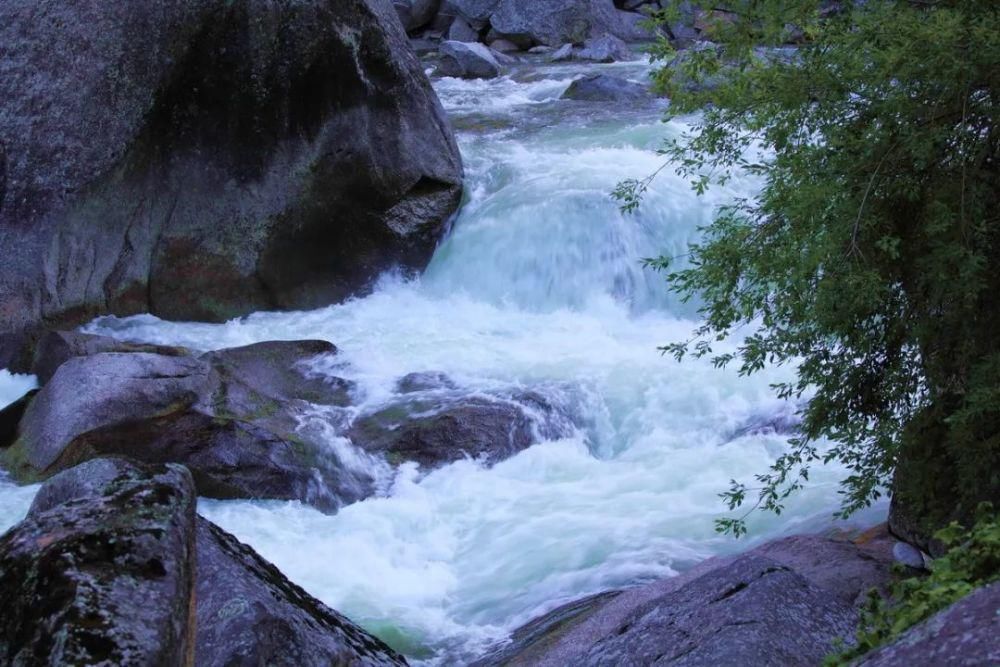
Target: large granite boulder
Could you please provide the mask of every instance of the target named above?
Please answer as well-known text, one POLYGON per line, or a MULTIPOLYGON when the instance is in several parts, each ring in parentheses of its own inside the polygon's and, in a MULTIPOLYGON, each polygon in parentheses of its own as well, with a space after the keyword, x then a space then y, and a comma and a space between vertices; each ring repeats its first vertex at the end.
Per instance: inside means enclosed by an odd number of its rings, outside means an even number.
POLYGON ((856 663, 860 667, 909 667, 915 665, 933 665, 937 667, 968 667, 1000 664, 1000 583, 998 582, 977 590, 904 633, 891 643, 864 656, 856 663))
POLYGON ((259 0, 166 0, 155 2, 64 2, 60 0, 9 0, 0 4, 0 289, 0 366, 26 367, 31 361, 24 351, 42 322, 49 327, 78 323, 103 313, 128 314, 148 311, 166 318, 220 321, 256 310, 318 307, 366 289, 390 265, 417 270, 426 263, 460 200, 462 168, 450 126, 388 0, 305 0, 288 4, 259 0))
POLYGON ((477 666, 558 667, 562 665, 604 665, 819 664, 837 638, 852 639, 859 609, 870 589, 884 590, 891 581, 893 539, 882 526, 857 536, 801 535, 770 541, 741 556, 716 557, 702 562, 678 576, 619 591, 612 590, 569 603, 535 619, 515 631, 509 642, 478 660, 477 666))
POLYGON ((191 665, 194 646, 194 602, 195 496, 190 474, 180 465, 140 469, 122 466, 110 472, 103 466, 90 465, 54 477, 44 498, 35 504, 28 518, 0 537, 0 597, 4 602, 4 613, 0 615, 0 663, 7 665, 71 665, 93 664, 142 665, 191 665), (98 494, 90 478, 91 471, 102 478, 98 494), (66 484, 82 494, 55 488, 66 484))
POLYGON ((539 44, 557 47, 565 43, 583 43, 587 38, 609 34, 626 41, 639 41, 652 39, 650 33, 641 25, 644 19, 640 14, 621 11, 615 7, 613 0, 500 0, 490 18, 492 27, 498 34, 524 46, 539 44))
POLYGON ((196 514, 191 478, 181 466, 145 466, 121 459, 95 459, 55 476, 43 485, 25 521, 0 538, 0 592, 17 607, 0 617, 0 661, 4 664, 105 664, 230 666, 263 664, 287 667, 406 665, 405 660, 384 644, 286 579, 275 567, 223 530, 196 514))
POLYGON ((191 353, 182 348, 124 341, 105 336, 101 336, 72 331, 50 331, 42 335, 35 347, 31 371, 37 378, 38 382, 43 385, 49 381, 59 367, 71 358, 88 356, 104 352, 146 352, 160 355, 181 356, 191 353))
POLYGON ((768 665, 817 665, 833 650, 837 639, 851 636, 856 626, 857 614, 852 607, 832 598, 787 567, 761 556, 747 556, 714 570, 634 611, 607 636, 593 645, 579 664, 610 667, 627 664, 692 666, 727 665, 763 666, 768 665))
MULTIPOLYGON (((106 352, 72 357, 60 365, 23 414, 16 441, 0 457, 20 479, 41 479, 88 459, 117 454, 148 463, 182 463, 190 468, 200 495, 221 498, 261 498, 302 500, 327 512, 371 494, 374 482, 368 470, 342 461, 322 437, 310 438, 300 426, 303 416, 314 410, 336 410, 349 402, 350 384, 337 378, 310 374, 307 362, 336 354, 336 347, 324 341, 279 341, 223 350, 196 357, 190 354, 165 355, 146 352, 106 352)), ((91 348, 99 350, 112 344, 88 339, 91 348)))
POLYGON ((373 412, 363 414, 354 421, 347 433, 353 443, 367 452, 381 456, 394 465, 413 461, 424 471, 470 457, 489 466, 510 457, 538 442, 570 435, 573 428, 570 419, 542 395, 535 392, 515 392, 504 395, 469 395, 464 392, 432 389, 429 394, 412 393, 373 412))

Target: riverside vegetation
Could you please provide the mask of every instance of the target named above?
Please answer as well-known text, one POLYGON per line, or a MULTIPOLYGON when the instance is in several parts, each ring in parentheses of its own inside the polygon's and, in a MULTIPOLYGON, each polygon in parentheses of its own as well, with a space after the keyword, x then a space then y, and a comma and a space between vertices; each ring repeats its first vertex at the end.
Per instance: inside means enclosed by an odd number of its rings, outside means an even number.
MULTIPOLYGON (((801 429, 790 450, 751 483, 734 480, 723 498, 731 510, 744 506, 780 513, 787 498, 804 484, 814 463, 839 461, 852 471, 843 483, 843 517, 892 491, 892 529, 939 555, 946 545, 956 546, 934 565, 931 577, 896 587, 897 607, 877 600, 854 649, 841 657, 857 657, 1000 574, 997 517, 986 506, 972 532, 960 540, 961 527, 971 528, 979 504, 1000 498, 1000 349, 995 333, 1000 325, 1000 215, 1000 10, 995 3, 973 1, 832 3, 739 0, 719 3, 674 3, 657 17, 667 23, 692 4, 708 12, 713 43, 678 56, 669 41, 661 39, 653 53, 666 64, 657 71, 657 85, 672 99, 671 114, 700 113, 694 131, 662 148, 669 167, 690 178, 699 193, 741 169, 764 177, 760 196, 723 207, 681 264, 675 256, 648 259, 685 299, 700 298, 705 321, 692 340, 668 343, 661 350, 676 357, 709 355, 715 365, 737 364, 743 376, 771 364, 797 362, 796 381, 774 385, 780 397, 806 398, 801 429), (712 343, 744 327, 751 331, 737 352, 713 355, 712 343), (801 42, 792 53, 780 49, 791 41, 801 42)), ((614 193, 626 210, 635 210, 654 176, 622 182, 614 193)), ((745 515, 718 519, 718 529, 738 535, 746 533, 745 515)))

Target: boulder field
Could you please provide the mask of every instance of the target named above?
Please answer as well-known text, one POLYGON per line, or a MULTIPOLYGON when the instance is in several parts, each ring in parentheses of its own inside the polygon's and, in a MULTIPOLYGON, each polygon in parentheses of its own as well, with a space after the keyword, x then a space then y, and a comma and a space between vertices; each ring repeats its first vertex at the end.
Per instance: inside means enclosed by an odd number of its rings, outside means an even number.
POLYGON ((18 480, 40 480, 92 458, 124 456, 150 464, 184 464, 190 471, 199 494, 206 497, 299 500, 328 513, 372 495, 397 466, 413 461, 424 472, 467 457, 491 466, 536 443, 570 435, 575 427, 569 413, 538 392, 527 390, 471 392, 439 373, 411 374, 400 379, 396 394, 385 401, 367 406, 353 382, 315 369, 342 365, 336 346, 324 341, 272 341, 200 354, 183 348, 138 344, 76 332, 50 332, 40 339, 32 366, 43 386, 0 412, 0 461, 18 480))
POLYGON ((0 4, 0 366, 24 370, 39 330, 82 323, 98 315, 149 312, 170 319, 219 321, 258 310, 319 307, 365 291, 386 268, 422 269, 460 202, 463 170, 452 130, 389 0, 310 0, 286 4, 255 0, 164 0, 153 3, 13 0, 0 4))

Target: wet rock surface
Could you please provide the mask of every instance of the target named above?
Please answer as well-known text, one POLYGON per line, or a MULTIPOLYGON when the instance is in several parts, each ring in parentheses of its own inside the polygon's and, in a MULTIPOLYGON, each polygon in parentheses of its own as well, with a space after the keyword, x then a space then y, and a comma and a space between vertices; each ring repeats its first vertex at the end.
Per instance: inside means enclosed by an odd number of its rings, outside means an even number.
POLYGON ((459 391, 449 396, 416 394, 355 419, 347 434, 355 445, 369 452, 381 455, 394 465, 410 461, 417 462, 422 469, 431 469, 465 458, 472 458, 491 466, 542 440, 569 435, 573 426, 550 401, 535 392, 517 392, 506 395, 489 396, 464 395, 459 391))
MULTIPOLYGON (((335 409, 348 403, 351 384, 338 378, 310 373, 307 363, 319 357, 336 355, 336 347, 323 341, 276 341, 218 351, 201 356, 168 356, 146 352, 105 352, 68 358, 55 372, 20 420, 17 443, 4 454, 5 464, 23 479, 42 478, 91 458, 120 454, 148 463, 180 462, 191 468, 199 493, 210 497, 296 499, 330 512, 370 494, 372 481, 368 473, 344 466, 321 438, 309 438, 299 427, 301 417, 314 409, 335 409)), ((103 349, 111 344, 92 336, 87 342, 90 349, 103 349)))
POLYGON ((70 470, 50 480, 45 498, 34 506, 27 519, 0 537, 0 597, 6 606, 0 620, 0 661, 4 664, 98 664, 169 665, 190 664, 194 648, 194 602, 195 492, 189 473, 180 465, 143 468, 121 465, 106 471, 99 486, 89 479, 92 466, 70 470))
POLYGON ((21 365, 39 327, 74 326, 100 314, 149 312, 171 319, 220 321, 258 310, 319 307, 365 291, 385 268, 421 269, 428 261, 461 197, 462 165, 450 126, 388 0, 305 1, 290 4, 253 0, 167 0, 155 3, 67 3, 56 0, 11 0, 0 5, 0 173, 0 345, 0 361, 21 365))

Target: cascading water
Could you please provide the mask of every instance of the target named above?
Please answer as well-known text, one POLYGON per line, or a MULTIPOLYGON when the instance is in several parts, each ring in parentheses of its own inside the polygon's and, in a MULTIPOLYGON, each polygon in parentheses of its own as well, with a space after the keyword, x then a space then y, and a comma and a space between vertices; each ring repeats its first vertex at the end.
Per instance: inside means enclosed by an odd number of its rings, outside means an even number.
MULTIPOLYGON (((744 479, 763 470, 786 445, 786 437, 768 432, 733 437, 747 421, 791 410, 773 398, 768 383, 791 377, 792 368, 771 369, 747 379, 694 359, 679 365, 657 353, 657 345, 686 338, 695 324, 695 309, 669 296, 661 276, 640 267, 643 256, 682 255, 717 205, 737 194, 753 192, 754 182, 737 180, 698 199, 685 181, 664 171, 636 216, 623 216, 608 194, 620 179, 647 175, 661 163, 653 151, 666 135, 684 128, 658 122, 662 109, 656 102, 634 108, 559 101, 560 93, 586 68, 639 78, 646 65, 545 66, 493 81, 440 80, 436 86, 458 129, 468 178, 467 200, 457 221, 420 280, 386 277, 372 295, 312 312, 260 313, 221 325, 167 323, 148 316, 98 319, 89 332, 209 350, 271 339, 322 338, 338 345, 344 365, 336 373, 358 382, 365 407, 389 400, 399 377, 415 371, 443 371, 469 391, 525 387, 555 396, 571 407, 578 427, 573 437, 539 444, 488 470, 468 460, 421 477, 407 465, 390 482, 386 493, 327 516, 298 503, 201 501, 201 512, 250 544, 301 586, 418 660, 433 664, 458 664, 541 612, 582 595, 674 573, 707 556, 747 546, 714 534, 712 521, 722 510, 718 496, 731 478, 744 479)), ((836 506, 836 468, 818 472, 781 517, 756 516, 750 525, 757 540, 786 531, 821 529, 836 506)), ((35 490, 0 481, 0 531, 22 518, 35 490)), ((30 380, 0 373, 0 405, 14 399, 30 386, 30 380)))

